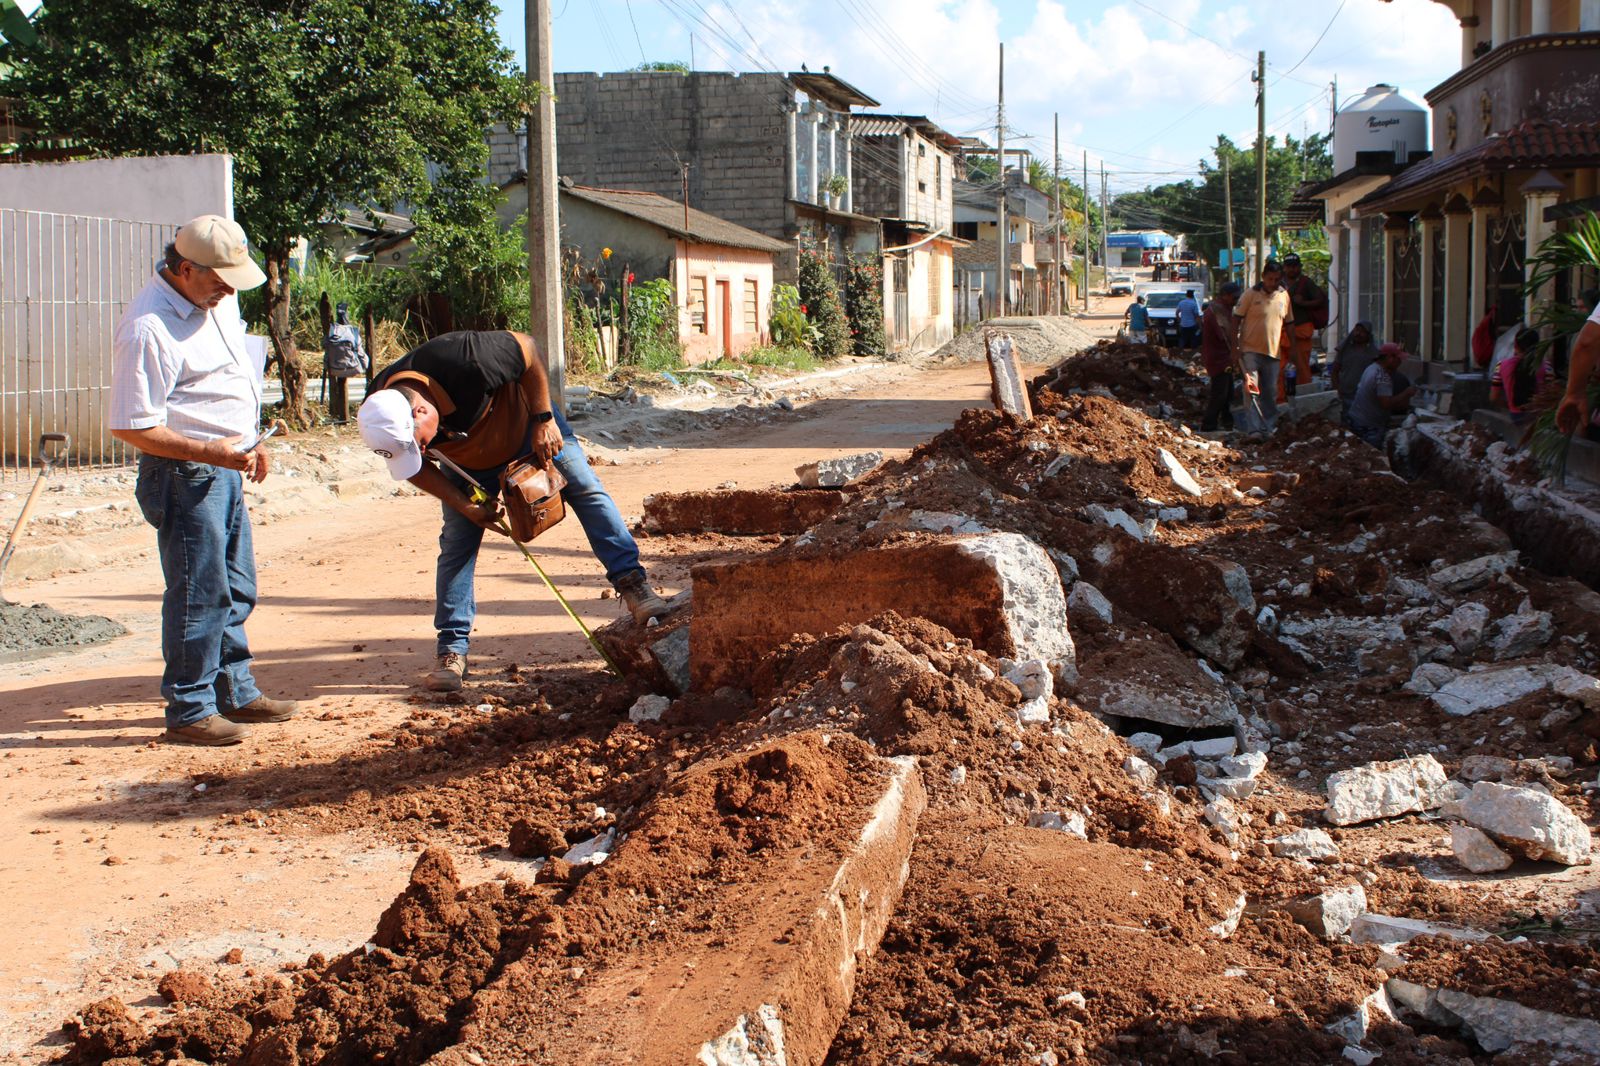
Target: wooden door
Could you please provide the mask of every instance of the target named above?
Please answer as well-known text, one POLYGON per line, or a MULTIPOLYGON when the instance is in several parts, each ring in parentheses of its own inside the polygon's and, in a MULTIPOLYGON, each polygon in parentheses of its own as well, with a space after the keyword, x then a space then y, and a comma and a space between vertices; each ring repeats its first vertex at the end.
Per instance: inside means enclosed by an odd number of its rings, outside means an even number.
POLYGON ((727 280, 717 280, 716 285, 716 301, 717 320, 721 332, 720 346, 723 357, 731 358, 733 354, 733 333, 731 283, 727 280))

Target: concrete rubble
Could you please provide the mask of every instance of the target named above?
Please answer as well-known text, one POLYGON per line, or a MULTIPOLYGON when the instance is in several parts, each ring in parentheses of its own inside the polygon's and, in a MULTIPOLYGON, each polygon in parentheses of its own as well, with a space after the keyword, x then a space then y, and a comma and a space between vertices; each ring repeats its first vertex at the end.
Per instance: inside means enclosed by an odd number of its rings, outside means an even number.
POLYGON ((1330 824, 1343 826, 1435 809, 1440 806, 1447 779, 1442 767, 1430 754, 1406 759, 1373 763, 1332 774, 1327 781, 1328 803, 1323 815, 1330 824))
MULTIPOLYGON (((1501 1052, 1521 1045, 1533 1050, 1539 1046, 1591 1055, 1600 1044, 1600 1023, 1590 1019, 1570 1017, 1528 1007, 1506 999, 1474 995, 1447 988, 1430 988, 1392 977, 1384 987, 1395 1005, 1436 1025, 1458 1027, 1488 1052, 1501 1052)), ((1556 1058, 1545 1061, 1574 1062, 1583 1060, 1556 1058)))
POLYGON ((1298 923, 1324 939, 1331 940, 1345 935, 1359 916, 1367 910, 1367 895, 1359 883, 1337 888, 1308 897, 1291 900, 1282 905, 1282 909, 1298 923))
POLYGON ((1589 862, 1593 839, 1589 827, 1559 800, 1545 792, 1484 781, 1473 785, 1471 793, 1460 805, 1460 818, 1481 830, 1507 851, 1525 859, 1551 861, 1570 866, 1589 862))
POLYGON ((804 464, 796 468, 796 474, 802 488, 810 489, 841 488, 862 478, 880 465, 884 457, 881 452, 872 451, 804 464))
POLYGON ((1467 870, 1474 873, 1490 873, 1507 869, 1512 863, 1512 857, 1500 849, 1487 834, 1473 826, 1457 825, 1451 827, 1450 836, 1452 853, 1456 860, 1467 870))
POLYGON ((1305 828, 1271 839, 1269 843, 1272 853, 1280 858, 1303 859, 1336 859, 1340 854, 1338 846, 1325 831, 1314 828, 1305 828))

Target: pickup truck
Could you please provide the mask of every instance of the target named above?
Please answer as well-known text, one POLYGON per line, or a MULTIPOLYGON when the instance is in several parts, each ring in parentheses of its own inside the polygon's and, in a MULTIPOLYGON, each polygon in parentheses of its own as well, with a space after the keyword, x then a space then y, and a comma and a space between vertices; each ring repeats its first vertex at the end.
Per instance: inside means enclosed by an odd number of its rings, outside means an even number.
POLYGON ((1153 282, 1140 284, 1136 288, 1136 294, 1144 296, 1151 322, 1152 341, 1157 341, 1169 347, 1177 346, 1178 334, 1176 311, 1177 305, 1189 291, 1193 291, 1196 301, 1202 306, 1207 302, 1207 296, 1204 285, 1198 282, 1192 283, 1153 282))

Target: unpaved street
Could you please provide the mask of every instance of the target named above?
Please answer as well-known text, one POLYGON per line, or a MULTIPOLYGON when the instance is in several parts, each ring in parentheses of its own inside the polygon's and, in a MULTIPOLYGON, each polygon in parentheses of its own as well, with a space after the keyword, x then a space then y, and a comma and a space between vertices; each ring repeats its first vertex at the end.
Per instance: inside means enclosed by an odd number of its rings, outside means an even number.
MULTIPOLYGON (((182 962, 213 964, 237 948, 242 964, 223 969, 267 971, 319 951, 331 955, 362 942, 405 879, 419 846, 399 847, 356 829, 319 826, 321 809, 298 794, 298 781, 312 775, 323 788, 352 749, 376 732, 405 723, 420 692, 413 683, 432 656, 432 570, 438 506, 428 499, 391 497, 348 501, 267 524, 255 530, 262 600, 249 628, 263 690, 307 701, 300 720, 285 727, 262 727, 240 748, 210 751, 160 744, 159 572, 142 526, 106 533, 137 559, 7 589, 15 599, 119 619, 132 633, 108 645, 0 667, 0 740, 6 804, 0 882, 15 933, 0 939, 0 1054, 36 1062, 52 1050, 36 1043, 85 1002, 111 993, 148 1006, 153 979, 182 962), (258 811, 293 811, 265 835, 249 824, 258 811)), ((634 450, 600 472, 625 515, 637 515, 644 495, 664 488, 699 489, 734 481, 754 487, 791 480, 795 465, 821 457, 873 449, 893 454, 946 429, 962 408, 987 403, 988 381, 981 363, 930 370, 895 367, 874 372, 777 421, 693 436, 668 447, 634 450)), ((473 672, 501 677, 506 666, 594 671, 598 661, 520 556, 503 544, 480 559, 473 672)), ((619 613, 573 519, 539 541, 539 557, 591 626, 608 623, 619 613)), ((524 865, 489 847, 455 855, 464 875, 476 881, 524 865)), ((674 591, 688 580, 683 563, 656 564, 648 538, 640 543, 657 582, 674 591)))

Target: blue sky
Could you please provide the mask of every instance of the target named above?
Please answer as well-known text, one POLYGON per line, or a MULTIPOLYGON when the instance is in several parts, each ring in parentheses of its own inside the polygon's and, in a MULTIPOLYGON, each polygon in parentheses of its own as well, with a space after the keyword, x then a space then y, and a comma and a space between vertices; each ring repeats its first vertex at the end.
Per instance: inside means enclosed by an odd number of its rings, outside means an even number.
MULTIPOLYGON (((1252 73, 1258 48, 1268 52, 1267 115, 1271 133, 1326 132, 1331 82, 1336 78, 1342 103, 1377 81, 1397 84, 1416 99, 1459 67, 1460 32, 1447 7, 1429 0, 1299 0, 1249 4, 1211 0, 827 0, 737 0, 553 0, 555 70, 615 71, 649 60, 693 60, 697 69, 736 70, 830 68, 892 111, 928 115, 953 132, 993 138, 998 41, 1006 41, 1008 137, 1050 162, 1053 114, 1060 112, 1063 166, 1080 170, 1085 149, 1095 171, 1104 160, 1113 191, 1189 177, 1219 132, 1244 142, 1255 137, 1252 73)), ((521 0, 502 0, 501 35, 521 60, 524 16, 521 0)))

